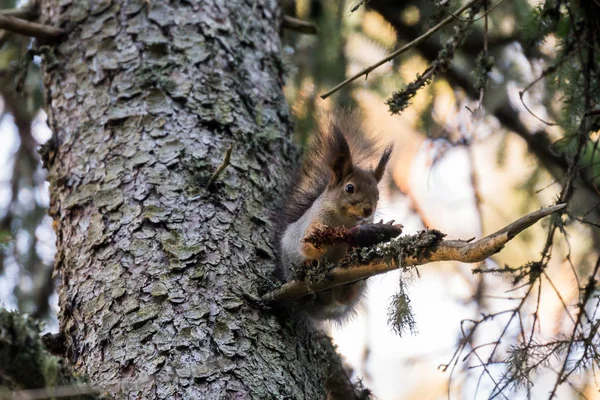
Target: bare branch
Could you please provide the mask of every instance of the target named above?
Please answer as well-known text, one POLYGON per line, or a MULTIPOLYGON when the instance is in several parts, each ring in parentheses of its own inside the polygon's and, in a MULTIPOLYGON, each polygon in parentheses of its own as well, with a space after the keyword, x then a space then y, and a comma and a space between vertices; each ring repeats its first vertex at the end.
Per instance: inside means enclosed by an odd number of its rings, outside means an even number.
POLYGON ((22 7, 24 8, 10 9, 6 9, 0 10, 0 16, 8 16, 22 19, 30 21, 39 18, 39 13, 35 8, 31 7, 22 7))
POLYGON ((595 109, 593 110, 589 110, 585 112, 584 117, 592 116, 595 115, 599 115, 600 113, 600 109, 595 109))
POLYGON ((40 39, 53 40, 57 40, 67 35, 67 30, 28 21, 8 15, 4 15, 0 14, 0 28, 11 32, 40 39))
MULTIPOLYGON (((429 246, 419 246, 413 238, 408 238, 404 236, 394 239, 371 250, 369 261, 364 261, 365 254, 348 261, 343 260, 329 271, 325 279, 312 283, 295 280, 287 283, 277 290, 267 293, 262 297, 262 301, 271 302, 291 301, 306 295, 330 289, 334 287, 353 282, 403 267, 416 266, 438 261, 456 261, 468 263, 474 263, 482 261, 501 250, 505 244, 522 231, 535 223, 542 218, 565 208, 567 204, 558 204, 535 211, 519 219, 500 230, 475 242, 470 242, 459 240, 441 240, 443 236, 440 232, 431 230, 422 232, 433 235, 440 239, 431 241, 429 246), (419 251, 404 255, 408 246, 417 247, 419 251), (364 260, 357 260, 362 256, 364 260)), ((423 239, 423 234, 417 235, 414 239, 423 239)))
POLYGON ((318 34, 318 28, 316 24, 311 22, 306 21, 286 15, 283 16, 282 28, 291 30, 307 34, 318 34))
POLYGON ((455 15, 459 15, 464 11, 480 0, 472 0, 457 10, 455 14, 446 18, 428 31, 420 36, 376 63, 364 69, 358 73, 339 84, 326 93, 320 96, 324 100, 344 86, 352 82, 360 77, 369 73, 380 66, 391 60, 397 56, 409 50, 424 41, 436 32, 455 19, 455 15))

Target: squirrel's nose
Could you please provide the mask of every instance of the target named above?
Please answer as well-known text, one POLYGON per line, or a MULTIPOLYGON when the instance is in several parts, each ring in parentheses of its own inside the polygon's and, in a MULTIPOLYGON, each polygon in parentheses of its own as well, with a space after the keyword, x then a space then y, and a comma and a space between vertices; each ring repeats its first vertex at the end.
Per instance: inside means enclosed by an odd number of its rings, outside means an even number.
POLYGON ((368 217, 372 214, 373 210, 371 207, 367 207, 363 209, 363 211, 364 217, 368 217))

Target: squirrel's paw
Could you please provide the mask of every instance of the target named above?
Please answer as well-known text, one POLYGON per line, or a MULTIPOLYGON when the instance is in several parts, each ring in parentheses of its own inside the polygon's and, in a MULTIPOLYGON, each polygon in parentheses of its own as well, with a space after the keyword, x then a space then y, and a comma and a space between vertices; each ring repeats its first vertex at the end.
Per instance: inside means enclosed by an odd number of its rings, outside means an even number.
POLYGON ((313 245, 309 243, 303 242, 301 245, 300 251, 307 260, 315 260, 320 259, 324 256, 327 249, 322 247, 318 248, 313 245))
POLYGON ((319 222, 315 222, 308 227, 306 231, 303 239, 301 245, 301 251, 304 256, 309 260, 314 260, 319 259, 323 257, 327 250, 327 246, 318 246, 313 244, 309 241, 304 240, 309 237, 314 234, 313 233, 324 230, 327 226, 319 222))

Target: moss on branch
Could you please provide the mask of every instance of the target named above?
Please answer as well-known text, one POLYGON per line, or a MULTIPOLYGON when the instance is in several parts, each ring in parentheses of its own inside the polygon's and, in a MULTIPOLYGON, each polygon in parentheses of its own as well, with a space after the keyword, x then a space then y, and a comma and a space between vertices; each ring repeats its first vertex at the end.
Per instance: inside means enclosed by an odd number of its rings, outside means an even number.
POLYGON ((55 395, 53 388, 64 388, 76 387, 78 396, 73 396, 69 398, 89 399, 98 398, 90 395, 82 395, 81 386, 85 385, 87 393, 91 392, 83 377, 73 372, 65 360, 49 353, 44 347, 40 338, 40 327, 39 323, 23 315, 0 308, 0 399, 13 398, 14 392, 18 392, 20 398, 38 398, 42 392, 47 392, 49 398, 55 395), (32 389, 36 391, 36 396, 31 396, 32 389))

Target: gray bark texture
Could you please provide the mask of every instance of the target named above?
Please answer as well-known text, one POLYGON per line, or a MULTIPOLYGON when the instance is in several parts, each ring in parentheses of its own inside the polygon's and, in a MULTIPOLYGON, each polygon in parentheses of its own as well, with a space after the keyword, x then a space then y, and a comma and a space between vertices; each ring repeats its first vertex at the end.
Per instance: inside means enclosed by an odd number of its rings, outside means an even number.
POLYGON ((269 217, 292 167, 291 124, 282 90, 283 67, 279 37, 280 13, 277 0, 148 1, 138 0, 53 0, 42 3, 43 22, 71 30, 69 37, 54 50, 61 63, 46 70, 45 79, 49 124, 55 136, 44 153, 49 171, 51 206, 57 237, 56 274, 59 278, 60 328, 66 339, 66 355, 75 368, 100 386, 127 381, 117 398, 255 399, 324 399, 329 366, 341 364, 330 343, 303 322, 280 316, 245 299, 268 290, 275 266, 269 217), (231 144, 235 144, 230 164, 209 191, 204 187, 231 144))

